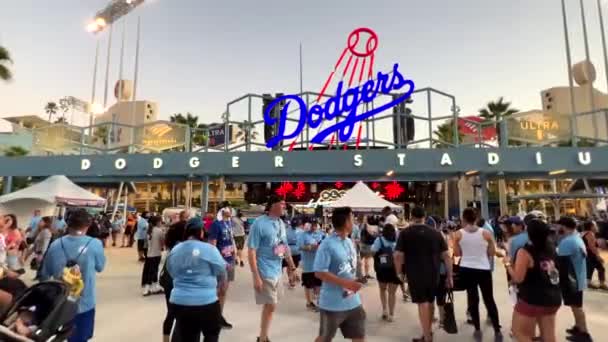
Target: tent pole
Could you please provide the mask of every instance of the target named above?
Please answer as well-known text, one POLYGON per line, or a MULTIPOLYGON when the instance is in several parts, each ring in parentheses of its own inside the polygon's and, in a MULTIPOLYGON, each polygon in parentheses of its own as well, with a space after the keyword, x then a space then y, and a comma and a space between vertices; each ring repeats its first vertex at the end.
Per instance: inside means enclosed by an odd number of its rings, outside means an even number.
POLYGON ((117 193, 115 204, 114 202, 114 206, 111 218, 111 222, 114 222, 116 213, 117 213, 118 208, 118 204, 119 204, 123 188, 124 184, 124 182, 121 182, 119 186, 118 195, 117 193))

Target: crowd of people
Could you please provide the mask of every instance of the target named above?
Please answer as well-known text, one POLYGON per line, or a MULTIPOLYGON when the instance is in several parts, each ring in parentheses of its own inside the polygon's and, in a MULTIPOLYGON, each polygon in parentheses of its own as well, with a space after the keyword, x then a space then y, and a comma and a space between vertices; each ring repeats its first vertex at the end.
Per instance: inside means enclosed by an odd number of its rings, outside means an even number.
MULTIPOLYGON (((22 234, 14 215, 4 215, 0 221, 0 263, 3 267, 0 279, 0 309, 6 310, 27 287, 19 278, 28 262, 39 282, 54 279, 63 282, 79 302, 69 341, 87 341, 93 337, 96 303, 95 274, 104 270, 104 249, 112 240, 112 246, 126 248, 137 245, 137 259, 142 263, 141 285, 143 297, 163 293, 166 300, 166 316, 161 330, 165 341, 218 341, 222 330, 234 328, 224 315, 231 282, 235 281, 236 270, 248 264, 253 281, 254 300, 261 308, 257 342, 269 342, 271 324, 284 289, 282 280, 285 274, 291 290, 301 283, 305 308, 320 315, 317 342, 332 341, 339 329, 346 340, 365 341, 367 319, 359 291, 373 279, 377 280, 382 322, 390 323, 396 320, 397 291, 402 291, 403 300, 417 304, 421 333, 411 341, 433 341, 433 325, 438 314, 438 326, 449 333, 456 333, 453 292, 466 291, 466 306, 457 308, 465 312, 475 338, 482 339, 479 291, 496 338, 502 338, 503 330, 494 291, 508 291, 514 303, 509 333, 518 341, 556 341, 555 316, 562 305, 570 307, 575 324, 567 330, 568 341, 593 341, 586 323, 583 296, 587 288, 606 290, 604 262, 601 256, 602 234, 594 220, 581 222, 569 217, 550 222, 540 213, 500 218, 491 222, 479 217, 475 209, 467 207, 457 221, 428 215, 423 208, 415 207, 407 214, 409 220, 399 219, 388 206, 377 216, 357 214, 347 207, 333 209, 329 220, 312 216, 286 217, 286 203, 280 197, 270 196, 264 213, 249 226, 241 213, 225 204, 216 215, 191 216, 188 210, 170 219, 146 212, 125 217, 105 215, 93 216, 83 209, 68 211, 65 217, 42 217, 37 210, 22 234), (509 284, 508 289, 496 288, 493 277, 501 258, 509 284), (595 284, 591 280, 597 269, 599 283, 595 284)), ((34 332, 21 327, 25 334, 34 332)), ((32 322, 32 328, 41 322, 32 322)))

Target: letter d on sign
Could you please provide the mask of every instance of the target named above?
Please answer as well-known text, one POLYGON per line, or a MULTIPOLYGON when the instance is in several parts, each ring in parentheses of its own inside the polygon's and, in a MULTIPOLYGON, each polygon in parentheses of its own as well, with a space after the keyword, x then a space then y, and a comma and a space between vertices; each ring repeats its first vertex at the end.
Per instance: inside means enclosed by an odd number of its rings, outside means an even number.
POLYGON ((163 160, 160 158, 154 158, 153 161, 153 168, 156 169, 160 169, 163 165, 163 160))
POLYGON ((88 170, 90 168, 91 164, 90 160, 88 159, 82 159, 81 162, 81 170, 88 170))
POLYGON ((497 153, 491 152, 489 153, 488 154, 488 164, 491 165, 497 165, 500 161, 500 157, 497 153))

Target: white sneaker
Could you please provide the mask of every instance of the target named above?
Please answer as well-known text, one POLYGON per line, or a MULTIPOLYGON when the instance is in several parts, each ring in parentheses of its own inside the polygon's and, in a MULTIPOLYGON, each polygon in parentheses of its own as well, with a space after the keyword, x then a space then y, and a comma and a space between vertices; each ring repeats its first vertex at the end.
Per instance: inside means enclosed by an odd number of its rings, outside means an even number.
POLYGON ((150 295, 150 286, 148 285, 144 285, 146 286, 143 286, 142 290, 142 294, 143 296, 147 296, 150 295))
POLYGON ((154 283, 151 288, 152 295, 153 294, 159 294, 164 292, 163 288, 157 283, 154 283))

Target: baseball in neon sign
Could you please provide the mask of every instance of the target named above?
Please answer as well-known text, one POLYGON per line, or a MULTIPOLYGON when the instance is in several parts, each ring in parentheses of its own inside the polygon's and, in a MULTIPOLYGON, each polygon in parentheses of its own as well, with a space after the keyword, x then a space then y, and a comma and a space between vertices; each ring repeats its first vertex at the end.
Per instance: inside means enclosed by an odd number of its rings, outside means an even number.
POLYGON ((349 35, 346 48, 344 48, 333 70, 328 77, 315 102, 309 107, 299 95, 286 95, 278 98, 271 102, 264 113, 264 120, 266 125, 277 125, 276 135, 267 141, 267 147, 275 146, 284 140, 296 138, 307 125, 313 129, 319 129, 311 139, 312 143, 322 143, 328 136, 337 133, 340 142, 347 142, 354 132, 356 124, 379 113, 391 108, 409 99, 415 88, 414 81, 405 78, 399 70, 399 64, 395 63, 390 73, 377 72, 375 80, 373 69, 375 54, 378 44, 378 36, 374 31, 368 28, 358 28, 349 35), (357 113, 358 107, 363 104, 370 103, 380 94, 389 94, 393 92, 398 92, 402 94, 390 102, 362 113, 357 113), (337 85, 335 94, 324 103, 320 103, 330 83, 341 70, 341 79, 337 85), (288 113, 292 107, 296 107, 295 114, 299 113, 296 127, 291 132, 287 132, 288 113), (323 121, 335 120, 338 116, 344 119, 321 129, 323 121), (285 103, 278 117, 272 117, 274 107, 285 103), (360 40, 362 35, 367 35, 363 51, 360 50, 360 40), (358 84, 353 87, 353 83, 358 76, 358 84), (364 78, 368 79, 362 85, 364 78), (348 78, 348 85, 344 82, 348 78))

